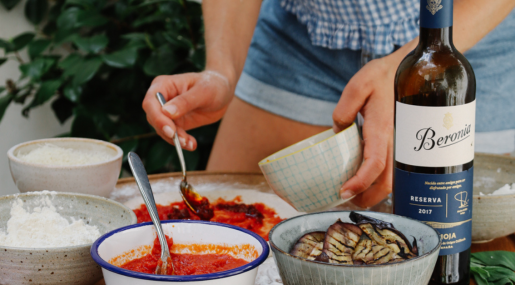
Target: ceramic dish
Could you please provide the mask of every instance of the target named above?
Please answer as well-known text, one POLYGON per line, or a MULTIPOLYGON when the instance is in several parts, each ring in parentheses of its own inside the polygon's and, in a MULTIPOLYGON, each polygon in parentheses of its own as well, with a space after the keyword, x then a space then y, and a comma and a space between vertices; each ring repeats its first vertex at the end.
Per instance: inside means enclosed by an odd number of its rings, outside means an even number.
POLYGON ((269 248, 265 240, 250 231, 234 226, 212 222, 185 220, 171 220, 162 222, 164 233, 172 236, 175 244, 221 244, 229 246, 243 245, 247 244, 254 247, 258 254, 257 258, 253 259, 246 265, 229 270, 210 274, 182 276, 170 276, 141 273, 123 269, 108 262, 131 251, 137 253, 139 248, 153 244, 156 235, 152 223, 145 223, 124 227, 113 231, 99 238, 93 245, 91 249, 91 256, 102 268, 106 285, 117 285, 121 284, 128 285, 159 284, 218 285, 253 285, 256 275, 258 266, 265 261, 269 253, 269 248))
POLYGON ((326 231, 331 224, 340 219, 344 222, 351 222, 349 215, 350 211, 339 211, 337 212, 326 212, 310 214, 295 217, 284 221, 275 226, 270 233, 269 238, 274 257, 282 280, 285 285, 338 284, 367 285, 372 284, 395 285, 403 284, 416 285, 423 285, 428 284, 438 256, 441 244, 440 236, 436 230, 425 224, 415 220, 391 214, 359 211, 358 213, 392 223, 396 228, 411 240, 412 235, 417 241, 420 256, 397 263, 378 265, 340 265, 311 261, 294 256, 288 253, 299 238, 306 233, 316 231, 326 231))
MULTIPOLYGON (((52 285, 61 284, 65 285, 72 284, 81 284, 88 285, 93 284, 102 278, 102 271, 89 255, 91 244, 54 248, 25 248, 0 246, 0 284, 45 284, 52 285)), ((120 227, 136 223, 136 215, 129 209, 120 203, 97 196, 72 193, 55 193, 48 195, 60 215, 69 219, 83 219, 90 225, 97 226, 101 234, 106 233, 120 227)), ((42 197, 41 192, 35 193, 25 193, 0 197, 0 228, 5 230, 7 222, 10 218, 11 203, 17 198, 24 199, 26 208, 30 208, 31 202, 42 197)))
POLYGON ((511 234, 515 232, 515 194, 503 195, 487 195, 507 184, 515 183, 515 158, 506 156, 485 154, 476 154, 474 165, 474 185, 472 229, 472 242, 487 242, 497 238, 511 234), (484 195, 479 195, 481 191, 484 195))
POLYGON ((310 212, 327 210, 351 199, 342 200, 339 193, 341 185, 355 174, 362 161, 362 146, 357 126, 354 124, 345 130, 337 134, 331 129, 309 138, 280 151, 262 160, 259 165, 268 183, 275 193, 295 208, 298 212, 310 212))
POLYGON ((26 142, 16 145, 7 152, 11 173, 14 181, 20 192, 28 192, 46 190, 62 192, 70 192, 89 194, 108 197, 116 184, 120 173, 123 154, 122 149, 113 144, 99 140, 76 138, 52 138, 26 142), (23 161, 17 157, 20 153, 25 154, 47 142, 60 147, 82 150, 104 151, 109 153, 113 156, 108 160, 104 162, 72 166, 60 166, 39 164, 23 161))

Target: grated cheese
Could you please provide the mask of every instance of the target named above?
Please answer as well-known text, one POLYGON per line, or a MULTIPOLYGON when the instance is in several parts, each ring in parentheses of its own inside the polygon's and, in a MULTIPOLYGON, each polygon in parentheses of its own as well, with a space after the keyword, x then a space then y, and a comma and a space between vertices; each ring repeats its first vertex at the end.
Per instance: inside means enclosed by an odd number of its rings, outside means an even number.
POLYGON ((59 214, 49 198, 49 196, 43 196, 36 203, 37 207, 30 213, 24 209, 24 203, 19 197, 14 201, 10 212, 12 217, 8 220, 6 230, 0 229, 0 245, 13 247, 40 248, 63 247, 88 244, 96 240, 100 235, 99 229, 95 226, 86 225, 83 220, 73 220, 70 222, 59 214))
POLYGON ((51 165, 62 166, 79 165, 103 162, 109 160, 112 156, 106 151, 80 150, 76 149, 59 147, 53 144, 44 144, 26 154, 22 154, 18 153, 17 156, 21 160, 33 163, 51 165))

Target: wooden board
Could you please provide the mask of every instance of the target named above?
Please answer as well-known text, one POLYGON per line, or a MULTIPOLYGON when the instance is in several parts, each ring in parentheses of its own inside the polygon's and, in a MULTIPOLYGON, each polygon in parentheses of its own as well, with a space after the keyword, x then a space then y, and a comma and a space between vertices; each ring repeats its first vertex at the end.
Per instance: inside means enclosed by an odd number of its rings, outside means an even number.
MULTIPOLYGON (((194 172, 188 172, 188 181, 194 185, 199 185, 211 183, 217 183, 222 186, 238 185, 238 188, 244 187, 248 187, 261 192, 270 193, 274 193, 268 186, 264 177, 261 173, 215 172, 196 171, 194 172)), ((488 243, 472 244, 472 252, 502 250, 515 252, 515 235, 511 235, 506 237, 496 239, 488 243)), ((182 173, 166 173, 164 174, 150 175, 149 179, 151 183, 156 183, 162 181, 176 182, 182 178, 182 173)), ((125 187, 131 187, 136 184, 134 178, 123 178, 118 181, 115 192, 119 191, 125 187)), ((341 210, 364 210, 351 204, 343 204, 334 209, 341 210)), ((123 203, 140 194, 136 192, 134 195, 118 196, 113 198, 123 203)), ((383 211, 389 207, 381 204, 370 209, 374 211, 383 211)), ((102 280, 94 285, 105 285, 104 281, 102 280)), ((470 284, 476 285, 473 279, 470 284)))

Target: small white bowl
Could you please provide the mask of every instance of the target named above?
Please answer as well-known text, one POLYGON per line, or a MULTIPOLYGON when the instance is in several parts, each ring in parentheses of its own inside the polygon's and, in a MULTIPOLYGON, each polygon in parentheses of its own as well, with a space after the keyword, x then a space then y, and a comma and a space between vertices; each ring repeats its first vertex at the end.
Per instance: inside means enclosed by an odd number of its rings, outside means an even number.
POLYGON ((91 251, 91 256, 102 268, 106 285, 121 285, 171 284, 206 285, 254 285, 258 266, 266 260, 269 254, 269 247, 265 240, 251 231, 231 225, 211 222, 191 220, 171 220, 162 222, 163 230, 167 235, 171 235, 175 244, 216 244, 232 246, 248 244, 255 247, 259 256, 246 265, 230 270, 209 274, 181 276, 157 275, 137 272, 120 268, 108 262, 112 259, 123 255, 141 247, 152 245, 156 236, 152 223, 144 223, 120 228, 104 235, 94 242, 91 251))
POLYGON ((351 199, 342 200, 339 193, 341 185, 355 174, 362 162, 362 146, 357 127, 355 124, 337 134, 331 129, 306 139, 280 151, 262 160, 259 165, 269 185, 274 191, 279 196, 300 212, 307 212, 322 211, 334 207, 351 199))
POLYGON ((52 138, 26 142, 16 145, 7 152, 11 173, 14 181, 20 192, 31 192, 35 191, 48 190, 60 192, 71 192, 89 194, 106 197, 108 197, 113 190, 117 182, 121 168, 123 152, 119 147, 111 143, 98 140, 79 138, 52 138), (24 154, 46 143, 52 144, 60 147, 71 148, 79 150, 91 150, 106 151, 112 154, 112 158, 103 162, 88 164, 69 166, 47 165, 28 162, 22 160, 17 157, 20 153, 24 154))

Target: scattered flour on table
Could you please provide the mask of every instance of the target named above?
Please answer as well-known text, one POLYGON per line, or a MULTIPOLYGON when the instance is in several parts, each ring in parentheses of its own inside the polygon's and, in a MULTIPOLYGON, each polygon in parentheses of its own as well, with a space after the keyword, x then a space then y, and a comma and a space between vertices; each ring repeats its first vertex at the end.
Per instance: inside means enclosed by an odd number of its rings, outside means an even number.
POLYGON ((49 144, 44 144, 26 154, 18 153, 16 156, 23 161, 40 164, 61 166, 80 165, 103 162, 108 160, 113 157, 109 152, 105 151, 81 149, 65 148, 47 143, 49 144))
POLYGON ((258 267, 258 272, 256 276, 255 283, 255 285, 282 285, 283 283, 279 274, 278 269, 272 257, 269 257, 263 264, 258 267))
MULTIPOLYGON (((507 184, 500 188, 491 193, 487 195, 506 195, 515 194, 515 184, 514 182, 511 186, 511 188, 509 184, 507 184)), ((481 192, 478 194, 481 196, 485 196, 485 194, 481 192)))
POLYGON ((19 197, 14 201, 10 211, 11 217, 8 221, 6 230, 0 228, 0 245, 15 247, 46 248, 55 247, 62 247, 80 245, 91 243, 99 237, 100 233, 97 227, 85 224, 83 220, 72 221, 71 223, 59 214, 54 206, 48 196, 42 196, 38 203, 31 213, 23 209, 24 203, 19 197))

